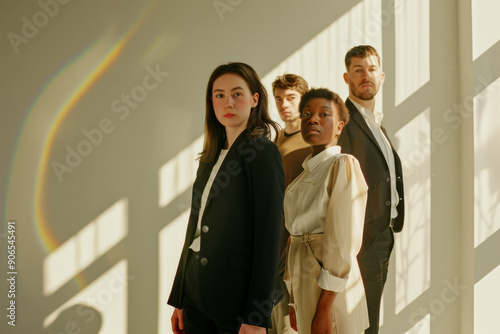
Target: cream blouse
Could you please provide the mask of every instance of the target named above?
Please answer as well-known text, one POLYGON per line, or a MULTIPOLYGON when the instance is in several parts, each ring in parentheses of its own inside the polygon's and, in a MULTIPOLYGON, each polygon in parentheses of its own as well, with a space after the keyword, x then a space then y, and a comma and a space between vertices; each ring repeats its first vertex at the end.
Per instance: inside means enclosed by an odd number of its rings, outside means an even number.
POLYGON ((341 146, 332 146, 313 157, 309 155, 303 163, 304 170, 286 189, 284 202, 285 224, 291 235, 299 235, 323 233, 323 262, 318 284, 322 289, 339 292, 343 291, 347 283, 352 263, 356 261, 356 256, 360 249, 362 241, 367 192, 367 186, 357 159, 351 155, 340 154, 341 146))

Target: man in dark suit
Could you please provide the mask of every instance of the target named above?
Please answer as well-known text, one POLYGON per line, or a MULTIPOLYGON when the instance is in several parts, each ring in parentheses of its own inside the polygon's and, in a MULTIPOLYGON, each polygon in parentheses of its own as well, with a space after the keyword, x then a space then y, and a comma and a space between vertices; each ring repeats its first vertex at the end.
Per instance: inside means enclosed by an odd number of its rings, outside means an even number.
POLYGON ((387 275, 390 256, 394 243, 393 233, 402 231, 404 217, 403 184, 401 161, 381 123, 383 114, 375 109, 375 97, 385 78, 385 74, 381 70, 379 55, 373 47, 366 45, 360 45, 349 50, 345 58, 346 72, 343 77, 349 88, 349 96, 346 102, 350 115, 351 121, 345 126, 339 139, 342 152, 354 155, 359 161, 368 186, 368 196, 364 227, 362 248, 357 256, 365 289, 369 315, 370 326, 364 333, 378 333, 381 298, 387 275))

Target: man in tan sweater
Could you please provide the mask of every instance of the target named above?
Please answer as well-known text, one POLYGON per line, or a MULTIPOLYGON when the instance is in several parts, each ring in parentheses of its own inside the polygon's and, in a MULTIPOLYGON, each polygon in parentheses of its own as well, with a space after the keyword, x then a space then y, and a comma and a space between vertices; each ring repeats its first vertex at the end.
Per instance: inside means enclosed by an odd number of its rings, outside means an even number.
MULTIPOLYGON (((278 134, 275 141, 281 153, 285 175, 285 189, 303 170, 302 165, 303 161, 311 152, 310 146, 306 144, 301 135, 300 130, 300 126, 301 122, 299 108, 301 97, 308 89, 308 84, 302 77, 292 74, 285 74, 276 78, 272 85, 273 93, 278 111, 285 126, 278 134)), ((272 318, 273 327, 268 333, 275 334, 295 334, 296 332, 290 327, 289 314, 289 296, 287 290, 283 282, 282 290, 284 295, 283 299, 273 310, 272 318)), ((286 247, 289 234, 283 222, 281 231, 280 246, 280 261, 279 274, 283 276, 286 258, 286 247)))

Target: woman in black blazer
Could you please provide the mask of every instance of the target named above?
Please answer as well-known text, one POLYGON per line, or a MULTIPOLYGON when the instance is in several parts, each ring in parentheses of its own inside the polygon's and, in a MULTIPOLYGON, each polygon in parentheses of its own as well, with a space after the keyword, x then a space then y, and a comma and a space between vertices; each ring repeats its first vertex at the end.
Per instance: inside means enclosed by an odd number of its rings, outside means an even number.
POLYGON ((257 74, 249 65, 242 63, 230 63, 216 68, 209 79, 206 96, 205 141, 193 189, 191 210, 185 242, 168 304, 175 307, 172 322, 173 333, 266 333, 266 327, 270 327, 271 310, 281 297, 277 274, 280 225, 283 206, 284 178, 281 158, 278 148, 269 139, 271 127, 277 131, 277 125, 269 118, 267 94, 257 74))

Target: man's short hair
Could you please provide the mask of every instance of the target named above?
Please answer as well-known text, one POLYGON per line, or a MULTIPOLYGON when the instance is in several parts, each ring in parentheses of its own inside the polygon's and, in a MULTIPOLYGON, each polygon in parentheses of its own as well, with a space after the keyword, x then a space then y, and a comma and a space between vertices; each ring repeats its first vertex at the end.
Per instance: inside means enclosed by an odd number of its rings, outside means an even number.
POLYGON ((360 45, 352 48, 347 52, 345 58, 345 62, 346 70, 349 71, 349 68, 351 64, 351 59, 354 57, 361 58, 365 58, 374 55, 377 59, 380 67, 380 57, 376 49, 373 47, 369 45, 360 45))
POLYGON ((308 84, 306 80, 300 76, 293 74, 283 74, 285 75, 278 76, 272 84, 273 96, 276 88, 283 89, 288 89, 297 91, 301 96, 309 89, 308 84))
POLYGON ((307 102, 315 98, 323 98, 333 102, 333 103, 337 108, 339 115, 339 120, 344 121, 344 125, 348 123, 349 119, 349 112, 343 101, 338 94, 326 88, 313 88, 308 91, 301 97, 301 101, 299 105, 299 109, 301 117, 304 109, 307 102))

